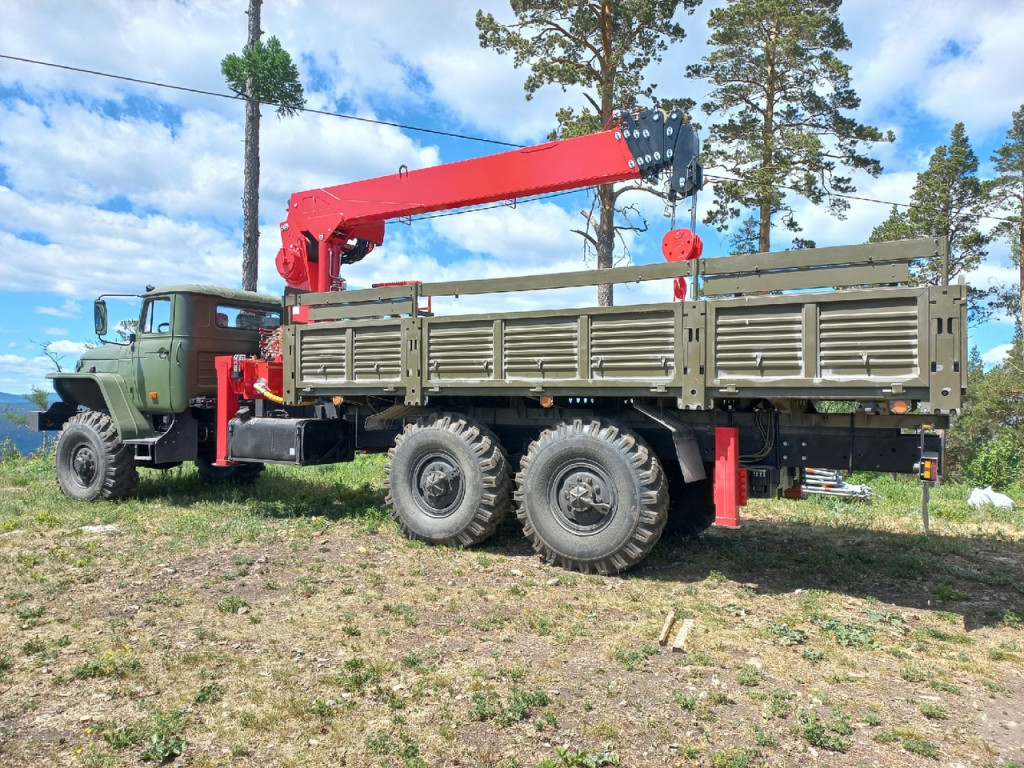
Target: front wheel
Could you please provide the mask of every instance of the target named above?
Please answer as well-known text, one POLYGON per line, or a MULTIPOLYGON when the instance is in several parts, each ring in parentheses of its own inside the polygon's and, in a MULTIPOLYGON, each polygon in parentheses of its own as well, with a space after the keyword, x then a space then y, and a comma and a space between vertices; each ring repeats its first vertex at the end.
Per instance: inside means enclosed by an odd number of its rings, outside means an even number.
POLYGON ((639 436, 605 420, 575 421, 571 424, 562 423, 542 433, 523 457, 517 481, 518 516, 533 547, 550 563, 587 573, 618 573, 631 567, 647 556, 661 535, 666 522, 668 497, 662 466, 653 452, 639 436))
POLYGON ((61 490, 70 497, 88 501, 121 499, 131 495, 136 486, 138 477, 132 450, 120 441, 113 421, 108 414, 98 411, 86 411, 75 414, 68 419, 58 437, 56 452, 56 474, 61 490))
POLYGON ((407 426, 397 437, 386 467, 385 489, 393 517, 407 537, 435 544, 471 546, 480 543, 493 534, 511 506, 510 481, 507 459, 498 439, 487 427, 469 418, 450 413, 427 417, 407 426))

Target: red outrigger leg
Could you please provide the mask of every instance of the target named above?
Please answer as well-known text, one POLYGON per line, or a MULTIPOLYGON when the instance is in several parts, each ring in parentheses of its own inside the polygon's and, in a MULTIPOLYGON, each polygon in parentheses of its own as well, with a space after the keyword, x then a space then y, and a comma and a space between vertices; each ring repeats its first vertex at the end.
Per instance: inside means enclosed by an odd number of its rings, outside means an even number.
POLYGON ((233 356, 219 356, 214 359, 217 376, 216 450, 216 459, 215 464, 221 466, 228 466, 235 463, 227 461, 228 449, 228 425, 230 420, 237 413, 239 406, 239 397, 232 385, 231 378, 233 363, 233 356))
POLYGON ((717 427, 715 432, 714 502, 716 512, 715 525, 723 527, 739 528, 739 506, 745 506, 747 499, 747 485, 746 470, 739 467, 739 427, 717 427))

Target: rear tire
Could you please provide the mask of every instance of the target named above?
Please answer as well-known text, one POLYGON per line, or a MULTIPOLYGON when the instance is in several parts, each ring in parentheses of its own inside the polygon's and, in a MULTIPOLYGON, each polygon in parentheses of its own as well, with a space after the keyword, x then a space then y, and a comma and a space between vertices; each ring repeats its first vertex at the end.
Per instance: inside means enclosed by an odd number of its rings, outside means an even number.
POLYGON ((393 517, 407 537, 432 543, 453 546, 473 546, 490 537, 506 516, 511 505, 510 482, 507 458, 497 437, 484 425, 457 414, 449 413, 421 418, 397 436, 389 455, 384 486, 393 517))
POLYGON ((265 467, 264 463, 245 463, 227 466, 218 466, 208 459, 196 459, 196 464, 200 478, 205 482, 213 484, 222 483, 231 483, 241 485, 250 485, 255 483, 261 475, 265 467))
POLYGON ((138 478, 133 451, 119 440, 114 422, 108 414, 100 411, 84 411, 71 416, 65 424, 58 437, 56 452, 56 474, 61 490, 70 497, 86 501, 123 499, 134 492, 138 478))
POLYGON ((575 421, 571 424, 562 423, 542 433, 525 454, 517 478, 518 515, 528 539, 548 563, 583 572, 607 574, 622 572, 644 559, 661 536, 667 517, 668 495, 661 463, 641 437, 605 420, 575 421))
POLYGON ((706 465, 708 472, 706 479, 686 484, 678 470, 671 476, 669 483, 669 493, 670 497, 668 521, 665 532, 685 537, 695 537, 709 528, 715 521, 715 512, 712 475, 713 465, 706 465))

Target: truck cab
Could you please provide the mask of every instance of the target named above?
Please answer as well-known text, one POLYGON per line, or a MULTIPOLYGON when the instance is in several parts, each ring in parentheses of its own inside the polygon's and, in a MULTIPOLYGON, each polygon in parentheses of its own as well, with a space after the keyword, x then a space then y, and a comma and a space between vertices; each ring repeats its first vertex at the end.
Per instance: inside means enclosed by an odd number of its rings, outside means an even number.
MULTIPOLYGON (((124 392, 124 404, 149 417, 183 413, 204 397, 216 396, 216 375, 213 359, 219 355, 258 355, 261 329, 270 330, 280 325, 281 299, 249 292, 199 285, 176 285, 147 291, 142 297, 141 312, 133 330, 122 342, 108 342, 83 354, 76 366, 75 374, 51 373, 55 389, 65 402, 72 402, 91 408, 116 407, 107 386, 112 375, 124 392)), ((101 339, 108 331, 106 302, 101 297, 96 304, 96 330, 101 339)), ((137 434, 122 436, 126 439, 145 436, 146 428, 139 426, 137 434)))
MULTIPOLYGON (((62 486, 74 496, 91 497, 97 492, 108 498, 126 495, 133 481, 103 492, 98 486, 113 455, 125 452, 132 464, 132 477, 135 464, 161 469, 192 460, 211 466, 213 453, 212 429, 217 391, 216 356, 229 355, 258 356, 261 339, 280 325, 282 299, 251 292, 199 285, 176 285, 149 289, 142 296, 140 312, 131 332, 121 330, 122 341, 108 341, 84 353, 73 371, 48 374, 60 399, 47 411, 33 414, 33 428, 41 430, 68 429, 83 433, 78 440, 60 441, 69 445, 63 473, 58 455, 58 471, 62 486)), ((101 340, 108 333, 107 306, 102 296, 95 304, 96 331, 101 340)))
MULTIPOLYGON (((183 413, 197 399, 216 396, 216 376, 214 362, 215 356, 241 354, 254 357, 259 351, 260 329, 270 330, 280 325, 280 300, 247 292, 192 285, 183 285, 151 290, 145 294, 137 327, 118 360, 118 367, 129 388, 131 401, 141 412, 154 415, 183 413)), ((87 370, 93 366, 87 355, 80 362, 79 370, 87 370)))

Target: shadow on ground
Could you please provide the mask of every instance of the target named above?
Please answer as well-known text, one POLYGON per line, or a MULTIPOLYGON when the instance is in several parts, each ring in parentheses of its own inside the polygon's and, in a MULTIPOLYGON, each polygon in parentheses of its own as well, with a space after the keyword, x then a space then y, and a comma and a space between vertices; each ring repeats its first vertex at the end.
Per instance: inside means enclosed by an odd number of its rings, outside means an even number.
POLYGON ((782 594, 799 590, 826 590, 916 609, 941 610, 961 614, 968 629, 1001 622, 1009 609, 1017 616, 1024 616, 1024 544, 980 536, 888 532, 851 526, 833 527, 790 521, 764 521, 747 519, 739 530, 713 529, 693 540, 665 536, 645 562, 630 575, 637 578, 686 582, 700 581, 715 571, 762 594, 782 594))
MULTIPOLYGON (((825 590, 916 609, 942 610, 963 615, 967 629, 1000 623, 1009 611, 1024 617, 1024 544, 981 535, 919 534, 882 531, 852 526, 826 526, 786 520, 763 521, 746 517, 740 530, 713 529, 694 539, 665 535, 646 560, 623 577, 689 584, 701 581, 716 572, 761 594, 784 594, 799 590, 825 590)), ((318 516, 332 521, 349 520, 373 525, 388 521, 384 491, 369 484, 345 485, 327 474, 275 475, 250 486, 204 485, 192 471, 146 472, 138 489, 138 501, 190 508, 200 504, 239 503, 264 517, 281 519, 318 516)), ((475 551, 515 558, 531 558, 535 556, 513 513, 499 528, 495 536, 475 551)))

